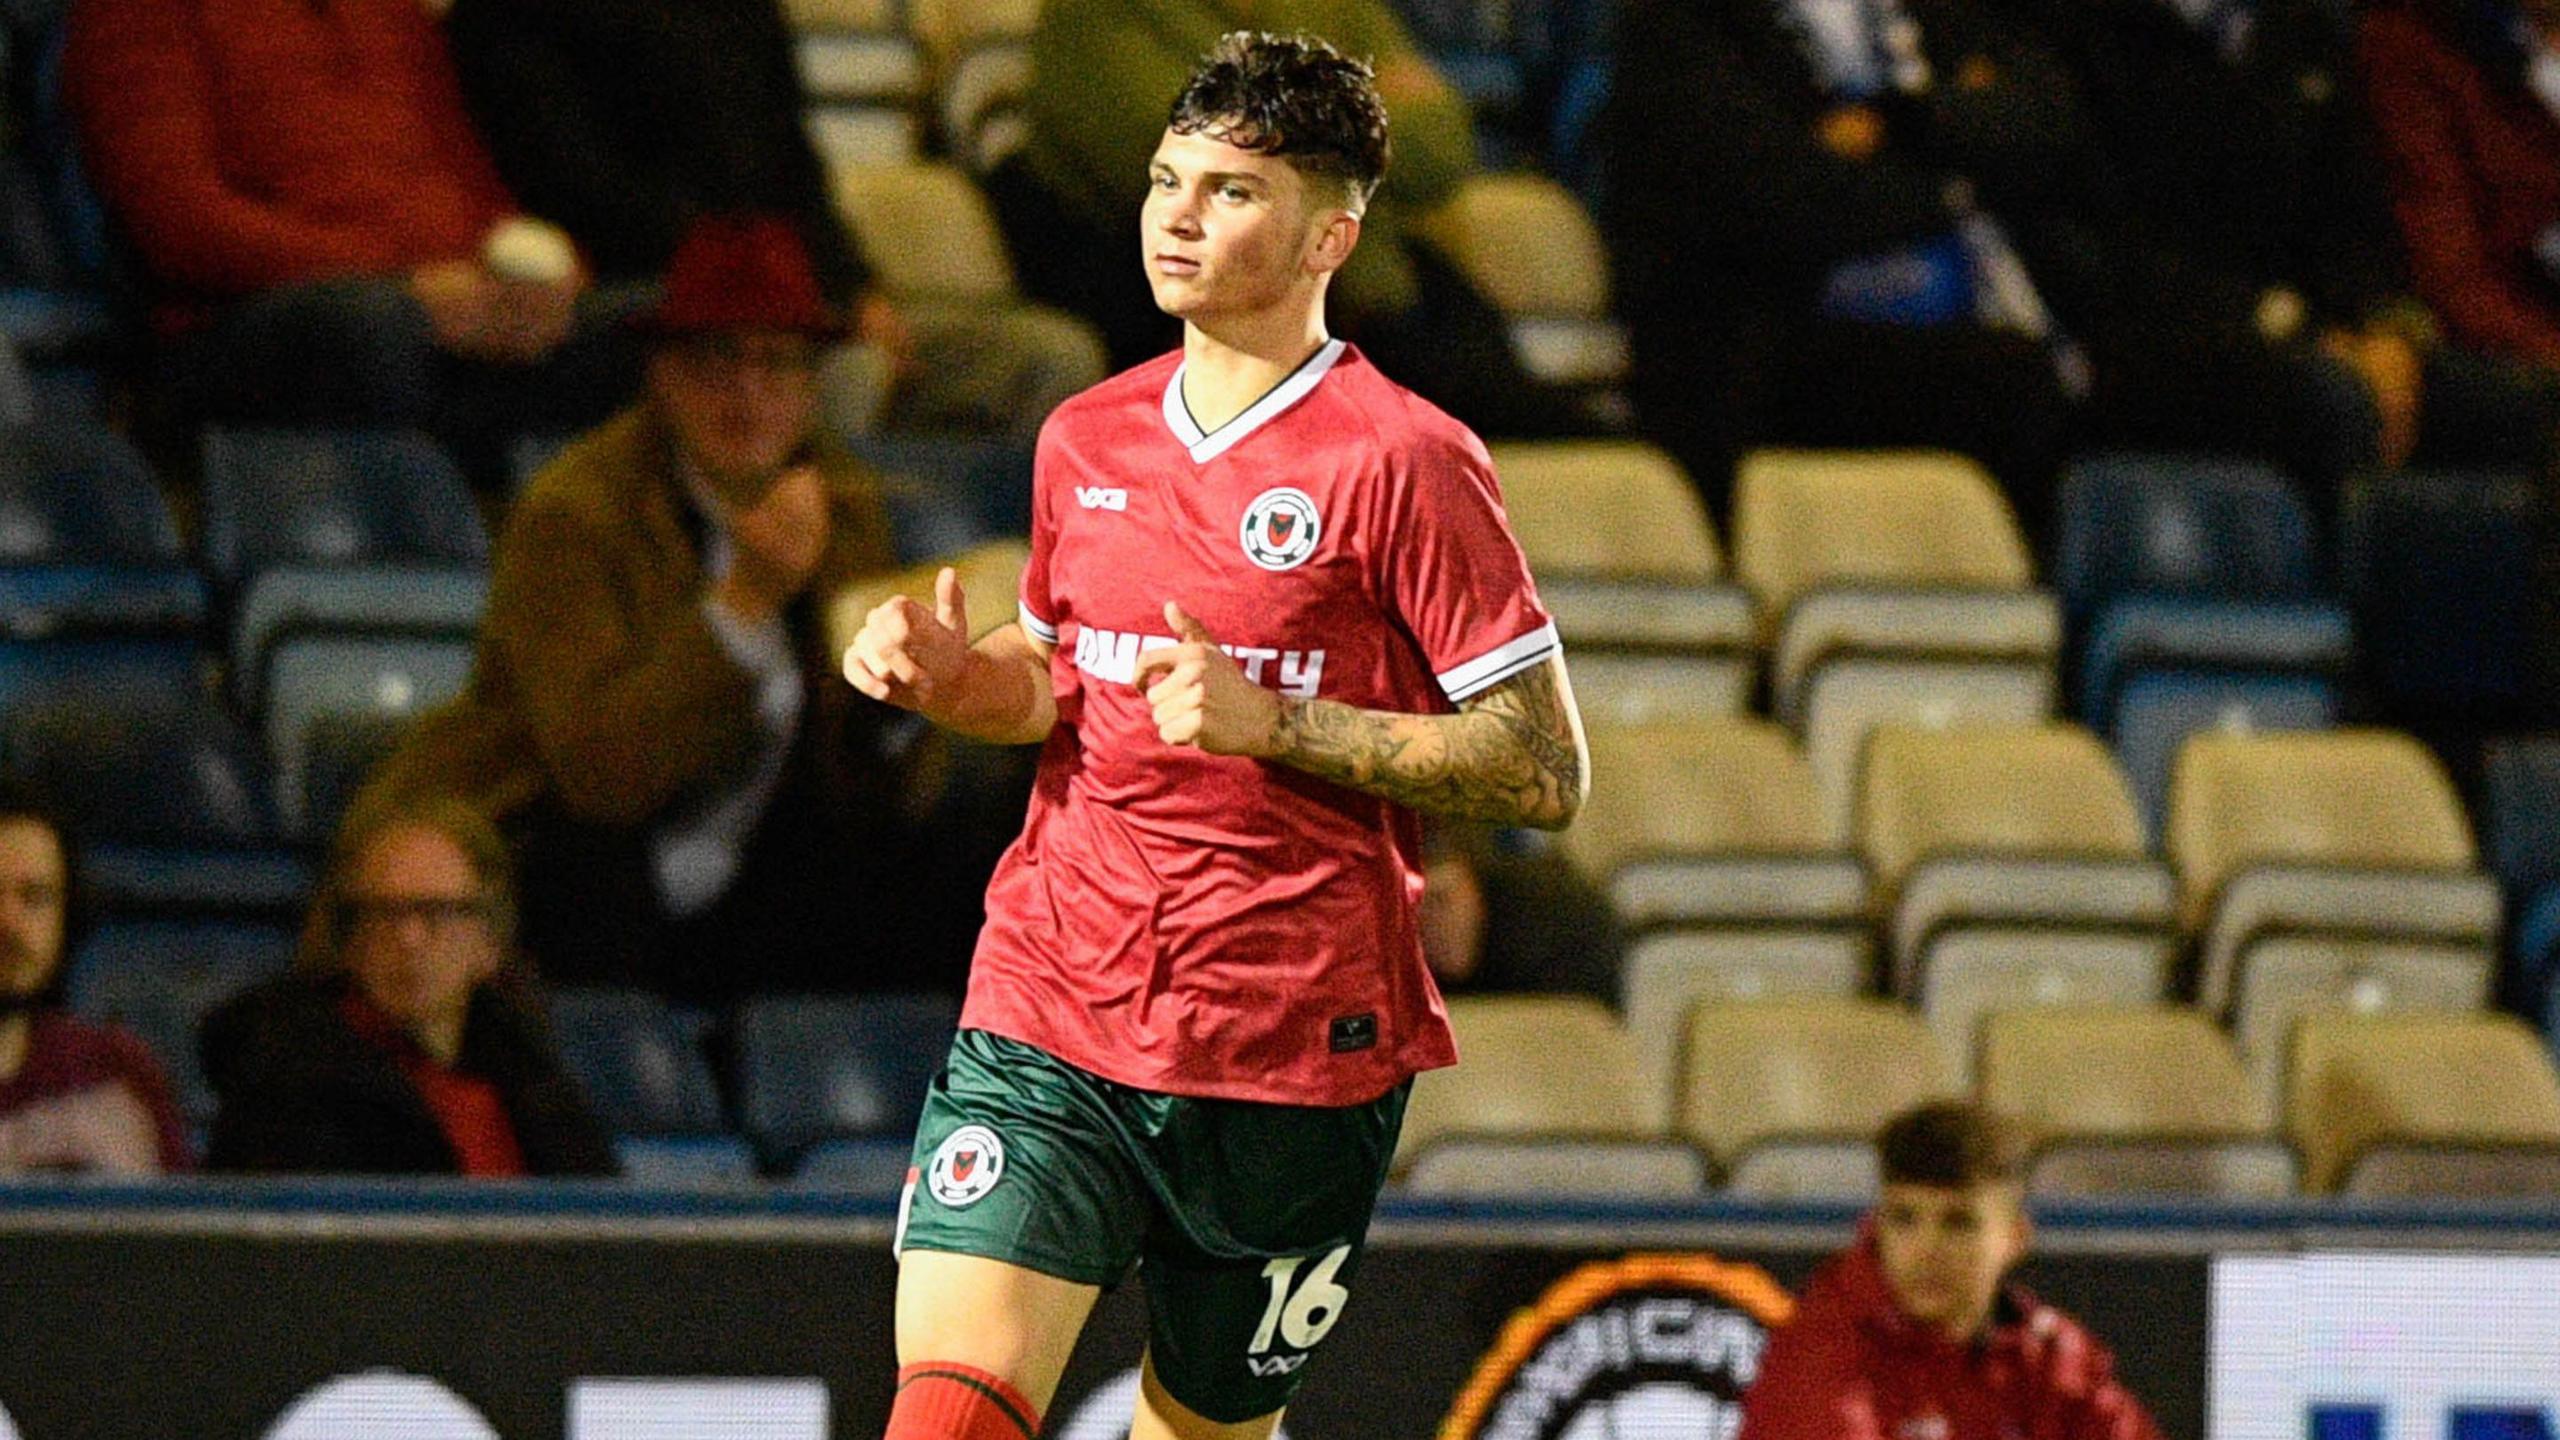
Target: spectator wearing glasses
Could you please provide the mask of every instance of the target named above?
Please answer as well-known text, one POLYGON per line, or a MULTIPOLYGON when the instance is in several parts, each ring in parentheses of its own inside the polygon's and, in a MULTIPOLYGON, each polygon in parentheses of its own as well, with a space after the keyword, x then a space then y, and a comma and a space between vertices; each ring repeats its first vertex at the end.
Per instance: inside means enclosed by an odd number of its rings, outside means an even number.
POLYGON ((446 1174, 480 1177, 610 1175, 617 1169, 607 1135, 560 1061, 509 963, 515 901, 507 851, 495 827, 460 801, 358 809, 341 828, 312 906, 295 969, 233 998, 206 1020, 201 1037, 205 1071, 220 1101, 209 1147, 208 1168, 258 1172, 446 1174))
POLYGON ((891 973, 917 953, 897 918, 936 897, 901 893, 881 878, 911 873, 903 855, 921 839, 906 812, 914 730, 854 692, 821 639, 823 605, 851 579, 892 565, 889 523, 873 477, 820 433, 815 370, 821 347, 845 334, 846 316, 826 302, 796 225, 771 215, 705 218, 688 229, 651 324, 645 400, 575 443, 528 483, 501 532, 473 676, 462 695, 415 730, 373 787, 388 794, 459 794, 498 818, 521 848, 525 950, 550 980, 644 986, 686 1003, 721 1004, 747 991, 922 983, 921 975, 891 973))

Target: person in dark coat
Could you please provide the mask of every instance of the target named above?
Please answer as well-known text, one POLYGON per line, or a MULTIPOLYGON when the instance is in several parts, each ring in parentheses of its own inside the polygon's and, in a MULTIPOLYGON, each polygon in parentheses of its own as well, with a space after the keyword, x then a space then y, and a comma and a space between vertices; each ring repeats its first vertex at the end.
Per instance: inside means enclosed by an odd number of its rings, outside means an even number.
POLYGON ((208 1169, 232 1171, 529 1176, 611 1175, 618 1169, 607 1134, 554 1051, 530 998, 507 970, 515 902, 504 843, 488 820, 458 801, 434 800, 359 809, 341 829, 313 905, 295 970, 235 997, 207 1018, 200 1036, 205 1072, 220 1101, 209 1144, 208 1169))

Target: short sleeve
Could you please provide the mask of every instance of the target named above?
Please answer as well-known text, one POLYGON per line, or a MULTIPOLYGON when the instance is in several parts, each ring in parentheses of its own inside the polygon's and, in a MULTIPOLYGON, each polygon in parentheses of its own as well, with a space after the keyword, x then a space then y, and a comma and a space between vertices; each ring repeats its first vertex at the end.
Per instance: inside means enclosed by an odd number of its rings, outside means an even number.
POLYGON ((1490 458, 1474 435, 1457 428, 1445 435, 1428 435, 1412 447, 1394 489, 1385 558, 1388 599, 1421 649, 1443 692, 1455 705, 1539 664, 1560 649, 1555 626, 1538 599, 1526 561, 1504 513, 1490 458))
POLYGON ((1052 498, 1056 468, 1052 458, 1051 428, 1055 418, 1041 430, 1035 451, 1029 556, 1021 576, 1021 589, 1018 598, 1018 617, 1024 632, 1044 646, 1055 647, 1059 642, 1058 615, 1051 589, 1051 564, 1057 528, 1052 498))

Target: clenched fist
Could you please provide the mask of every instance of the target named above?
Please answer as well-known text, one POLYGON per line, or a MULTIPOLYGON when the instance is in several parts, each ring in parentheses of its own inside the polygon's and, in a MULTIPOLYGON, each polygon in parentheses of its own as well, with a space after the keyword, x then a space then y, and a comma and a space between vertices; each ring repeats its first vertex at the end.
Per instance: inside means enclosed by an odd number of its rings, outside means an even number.
POLYGON ((1267 758, 1277 753, 1283 705, 1278 695, 1248 679, 1239 665, 1218 646, 1206 628, 1169 600, 1163 614, 1180 643, 1144 652, 1137 658, 1135 680, 1151 707, 1160 738, 1168 744, 1219 754, 1267 758))
POLYGON ((875 699, 933 716, 938 702, 957 689, 971 656, 965 595, 955 569, 945 566, 937 576, 934 608, 930 611, 908 596, 898 595, 874 608, 845 654, 846 677, 859 691, 875 699))

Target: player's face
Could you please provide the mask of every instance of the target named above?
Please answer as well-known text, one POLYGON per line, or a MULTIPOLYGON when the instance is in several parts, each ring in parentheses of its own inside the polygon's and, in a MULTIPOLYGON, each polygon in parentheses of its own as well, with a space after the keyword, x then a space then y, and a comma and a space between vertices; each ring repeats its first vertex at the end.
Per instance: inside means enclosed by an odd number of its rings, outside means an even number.
POLYGON ((809 439, 816 425, 818 347, 808 337, 786 332, 716 332, 676 339, 658 348, 648 373, 651 393, 685 453, 723 495, 761 490, 756 482, 778 473, 809 439))
POLYGON ((1167 129, 1151 162, 1141 227, 1146 273, 1158 307, 1191 323, 1275 311, 1299 302, 1326 268, 1317 258, 1327 224, 1344 211, 1319 204, 1303 175, 1288 161, 1247 150, 1201 133, 1179 134, 1167 129))
POLYGON ((60 961, 66 902, 66 866, 59 840, 50 827, 31 818, 0 821, 0 993, 23 995, 39 992, 51 979, 60 961))
POLYGON ((388 1017, 412 1027, 460 1018, 475 987, 497 970, 499 952, 483 889, 466 853, 441 831, 422 825, 390 830, 374 842, 353 870, 345 900, 345 956, 351 975, 368 1000, 388 1017))
POLYGON ((2030 1232, 2018 1186, 1991 1182, 1962 1188, 1903 1183, 1885 1184, 1876 1214, 1876 1235, 1884 1276, 1899 1308, 1910 1319, 1955 1339, 1970 1339, 1988 1322, 2002 1277, 2024 1255, 2030 1232))

